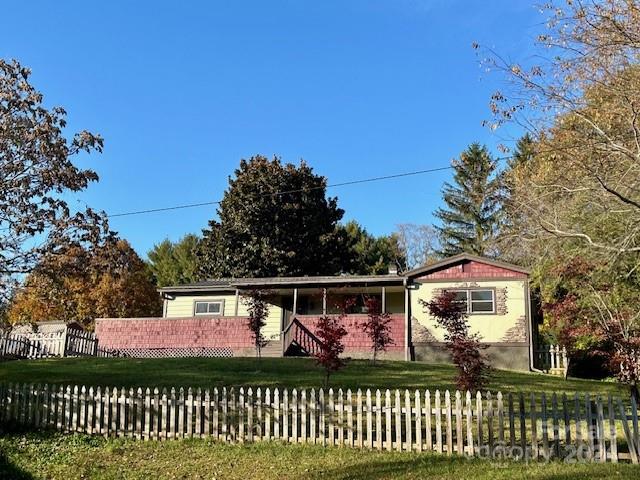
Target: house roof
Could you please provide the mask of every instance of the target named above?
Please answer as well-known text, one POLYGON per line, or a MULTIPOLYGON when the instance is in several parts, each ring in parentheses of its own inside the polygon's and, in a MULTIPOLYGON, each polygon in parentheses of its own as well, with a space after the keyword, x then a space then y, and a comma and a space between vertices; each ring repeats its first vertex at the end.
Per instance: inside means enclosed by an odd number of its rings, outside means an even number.
POLYGON ((427 265, 405 272, 403 275, 409 278, 413 278, 425 275, 435 271, 440 270, 449 266, 464 262, 477 262, 525 274, 530 274, 530 270, 517 265, 467 253, 462 253, 427 265))
POLYGON ((368 284, 385 285, 402 285, 404 277, 400 275, 388 274, 386 275, 351 275, 317 276, 279 277, 247 278, 239 278, 217 279, 176 286, 165 287, 158 289, 164 293, 173 293, 197 291, 225 291, 237 289, 244 289, 266 287, 294 287, 328 285, 364 285, 368 284))
POLYGON ((411 270, 399 275, 395 274, 377 275, 349 275, 315 276, 277 277, 249 278, 228 278, 214 279, 183 285, 162 287, 158 290, 163 293, 201 292, 219 292, 239 289, 312 286, 349 285, 402 285, 407 278, 414 278, 465 261, 473 261, 494 266, 521 273, 530 274, 529 270, 516 265, 466 253, 462 253, 428 265, 411 270))

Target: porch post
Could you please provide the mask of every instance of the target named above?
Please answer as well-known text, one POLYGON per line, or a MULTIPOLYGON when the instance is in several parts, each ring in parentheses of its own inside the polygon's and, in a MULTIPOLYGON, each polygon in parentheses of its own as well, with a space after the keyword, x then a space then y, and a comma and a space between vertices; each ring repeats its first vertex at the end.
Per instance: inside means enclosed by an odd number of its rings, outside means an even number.
POLYGON ((405 295, 405 319, 404 332, 405 354, 405 360, 410 362, 411 358, 411 352, 410 348, 411 336, 411 311, 410 293, 409 286, 406 279, 404 283, 405 295))
POLYGON ((297 305, 298 289, 296 288, 294 288, 293 301, 293 310, 292 314, 294 318, 295 317, 297 313, 297 305))
POLYGON ((386 313, 386 287, 383 286, 382 288, 381 297, 381 313, 386 313))
POLYGON ((236 317, 238 316, 239 304, 239 289, 236 289, 235 294, 235 301, 234 316, 236 317))
POLYGON ((322 291, 323 297, 323 304, 322 309, 323 315, 326 315, 327 311, 327 289, 325 288, 324 287, 322 291))

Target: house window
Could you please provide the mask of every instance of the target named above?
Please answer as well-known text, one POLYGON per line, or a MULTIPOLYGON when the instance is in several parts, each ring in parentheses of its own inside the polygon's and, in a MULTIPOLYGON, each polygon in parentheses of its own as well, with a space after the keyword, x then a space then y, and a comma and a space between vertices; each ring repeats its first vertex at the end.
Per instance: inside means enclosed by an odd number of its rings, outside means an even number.
POLYGON ((196 301, 194 307, 194 315, 223 315, 224 300, 214 300, 212 301, 196 301))
POLYGON ((495 301, 494 290, 490 289, 469 289, 467 290, 454 290, 455 297, 455 301, 463 305, 469 314, 495 313, 495 301))

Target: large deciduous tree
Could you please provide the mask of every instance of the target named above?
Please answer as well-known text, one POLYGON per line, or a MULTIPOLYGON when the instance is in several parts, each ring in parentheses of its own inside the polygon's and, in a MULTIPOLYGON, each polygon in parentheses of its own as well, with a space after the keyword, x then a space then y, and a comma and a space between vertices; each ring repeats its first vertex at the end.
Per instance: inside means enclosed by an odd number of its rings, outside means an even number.
POLYGON ((126 241, 110 238, 92 249, 74 246, 45 257, 27 277, 23 286, 18 289, 9 308, 8 318, 11 323, 32 322, 50 320, 75 320, 89 328, 93 327, 93 319, 101 317, 139 317, 160 315, 161 303, 150 273, 146 265, 126 241))
POLYGON ((437 227, 440 234, 441 254, 447 256, 465 252, 481 255, 495 255, 495 242, 499 228, 500 192, 500 183, 496 175, 496 163, 485 146, 473 142, 453 163, 454 173, 454 184, 446 183, 443 189, 443 199, 446 207, 437 209, 435 216, 441 221, 441 225, 437 227))
POLYGON ((348 264, 348 249, 344 233, 336 227, 344 212, 337 205, 337 198, 326 198, 326 178, 318 175, 303 161, 298 165, 284 164, 276 157, 270 160, 260 155, 241 161, 218 209, 218 220, 211 220, 199 248, 199 263, 202 275, 206 277, 224 277, 332 274, 341 272, 343 265, 348 264))
POLYGON ((83 191, 90 183, 99 180, 95 171, 79 168, 72 161, 78 154, 102 150, 103 142, 101 137, 85 131, 75 134, 70 141, 65 134, 66 112, 62 107, 46 108, 43 104, 43 95, 30 84, 30 70, 16 61, 0 60, 0 297, 7 297, 20 278, 31 271, 44 255, 51 255, 68 246, 97 242, 107 229, 104 217, 92 210, 74 211, 68 203, 69 193, 83 191))
POLYGON ((537 38, 540 55, 530 55, 525 63, 510 62, 492 52, 487 60, 491 66, 504 73, 508 81, 504 89, 494 94, 490 103, 494 118, 487 122, 493 129, 509 122, 525 129, 531 138, 527 160, 510 165, 505 175, 509 189, 507 234, 523 247, 520 262, 534 266, 534 278, 540 286, 545 307, 545 323, 550 332, 573 350, 602 351, 611 359, 611 371, 637 395, 637 377, 640 360, 640 278, 638 274, 640 262, 640 4, 637 0, 604 0, 600 1, 556 1, 548 3, 546 28, 537 38))
POLYGON ((640 125, 638 119, 638 106, 640 101, 640 4, 637 0, 604 0, 600 1, 555 1, 548 5, 548 28, 538 36, 538 46, 545 61, 522 64, 509 62, 494 54, 487 61, 505 74, 510 83, 492 97, 491 106, 494 117, 489 123, 495 128, 509 122, 525 127, 534 142, 534 159, 514 169, 514 209, 535 221, 525 233, 543 239, 575 240, 605 261, 640 252, 640 125))
POLYGON ((199 279, 197 261, 197 250, 199 239, 196 235, 188 234, 177 242, 173 242, 167 239, 155 245, 148 253, 148 264, 158 286, 163 287, 173 285, 181 285, 195 282, 199 279))

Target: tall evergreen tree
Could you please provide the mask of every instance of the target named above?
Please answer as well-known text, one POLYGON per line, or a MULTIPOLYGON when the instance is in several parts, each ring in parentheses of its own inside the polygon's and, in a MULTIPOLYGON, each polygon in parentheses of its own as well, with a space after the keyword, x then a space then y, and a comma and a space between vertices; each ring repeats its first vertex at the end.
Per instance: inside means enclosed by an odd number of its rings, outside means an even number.
POLYGON ((500 217, 500 180, 495 176, 496 163, 485 146, 473 142, 453 164, 454 170, 454 185, 446 182, 443 191, 443 199, 447 208, 439 208, 434 214, 442 223, 437 228, 440 235, 441 249, 440 254, 444 256, 454 255, 463 252, 491 256, 495 255, 495 243, 500 217))

